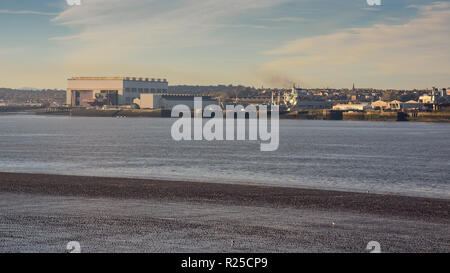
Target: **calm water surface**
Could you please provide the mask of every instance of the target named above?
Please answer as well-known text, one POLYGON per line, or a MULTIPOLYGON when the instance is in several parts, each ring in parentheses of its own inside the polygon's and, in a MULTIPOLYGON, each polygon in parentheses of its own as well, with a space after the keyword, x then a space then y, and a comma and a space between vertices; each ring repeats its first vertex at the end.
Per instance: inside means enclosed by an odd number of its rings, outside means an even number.
POLYGON ((440 123, 412 123, 280 120, 280 148, 275 152, 261 152, 259 142, 238 141, 216 142, 199 141, 183 142, 173 141, 170 135, 170 128, 174 120, 157 118, 128 119, 77 117, 55 117, 28 115, 0 115, 0 171, 18 172, 129 177, 240 182, 247 182, 291 186, 393 193, 450 198, 450 124, 440 123))

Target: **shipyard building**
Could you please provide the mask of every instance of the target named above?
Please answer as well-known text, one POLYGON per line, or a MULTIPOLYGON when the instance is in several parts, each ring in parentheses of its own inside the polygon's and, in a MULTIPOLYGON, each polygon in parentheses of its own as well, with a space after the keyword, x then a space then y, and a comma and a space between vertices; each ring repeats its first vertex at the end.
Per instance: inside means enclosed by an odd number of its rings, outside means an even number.
POLYGON ((68 80, 68 84, 66 100, 67 105, 84 107, 89 106, 114 105, 131 105, 135 99, 140 98, 141 94, 168 94, 168 83, 166 79, 145 78, 131 77, 74 77, 69 79, 68 80))
POLYGON ((213 105, 218 105, 217 100, 209 96, 196 96, 185 94, 141 94, 140 98, 136 98, 134 101, 134 104, 138 105, 140 109, 171 109, 177 105, 185 105, 191 109, 195 109, 194 100, 197 97, 202 98, 202 107, 213 105))

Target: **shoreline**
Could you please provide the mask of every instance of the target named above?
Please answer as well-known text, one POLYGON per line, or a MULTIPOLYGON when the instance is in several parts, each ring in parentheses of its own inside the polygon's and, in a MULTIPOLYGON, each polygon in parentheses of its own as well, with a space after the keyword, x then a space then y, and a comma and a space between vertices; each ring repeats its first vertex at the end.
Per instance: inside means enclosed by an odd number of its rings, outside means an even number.
POLYGON ((364 252, 368 241, 379 241, 383 252, 449 252, 450 200, 392 195, 374 194, 252 185, 120 178, 8 173, 0 172, 0 218, 1 224, 0 252, 63 253, 69 241, 80 241, 83 253, 115 253, 120 252, 143 253, 155 252, 172 253, 248 252, 253 253, 346 252, 359 253, 364 252))
POLYGON ((214 180, 209 179, 193 178, 169 177, 149 176, 145 177, 139 176, 130 176, 104 175, 85 175, 79 174, 48 172, 50 173, 40 172, 29 172, 25 171, 21 172, 16 172, 8 170, 0 170, 0 174, 13 174, 36 175, 65 176, 83 178, 90 177, 88 178, 115 179, 128 179, 140 181, 174 182, 211 184, 228 185, 240 185, 245 186, 268 187, 292 189, 309 190, 331 192, 337 192, 362 194, 380 195, 419 198, 445 200, 450 201, 450 196, 437 193, 409 192, 372 191, 362 189, 358 189, 333 187, 318 187, 306 185, 279 184, 271 183, 264 181, 220 179, 214 180))
POLYGON ((17 173, 0 172, 0 192, 54 195, 59 196, 77 196, 99 198, 176 200, 200 202, 209 201, 230 205, 240 205, 324 209, 333 209, 383 215, 391 215, 431 219, 450 219, 450 200, 442 198, 436 198, 380 193, 371 193, 337 190, 318 189, 258 184, 188 181, 155 179, 85 176, 17 173))
MULTIPOLYGON (((171 117, 162 116, 158 111, 146 111, 138 112, 130 110, 123 110, 119 111, 111 110, 105 110, 87 113, 74 113, 70 114, 67 112, 47 112, 30 110, 32 111, 6 112, 0 112, 0 115, 18 115, 22 114, 29 115, 50 116, 48 117, 57 116, 84 117, 96 117, 119 118, 169 118, 171 117)), ((280 120, 316 120, 339 121, 355 121, 378 122, 397 122, 430 123, 450 123, 450 115, 445 115, 441 116, 437 114, 411 118, 407 120, 401 121, 396 120, 396 117, 392 116, 388 118, 375 118, 367 116, 368 117, 354 117, 351 115, 347 115, 342 119, 335 119, 319 117, 313 117, 298 115, 286 114, 278 116, 280 120)))
MULTIPOLYGON (((352 121, 368 121, 391 122, 425 122, 448 123, 450 122, 450 112, 446 111, 440 112, 420 112, 418 116, 414 117, 410 117, 405 120, 398 120, 397 112, 382 112, 378 111, 366 112, 343 112, 339 115, 329 114, 334 111, 327 109, 329 110, 304 110, 306 111, 295 110, 289 113, 280 114, 279 119, 282 120, 329 120, 352 121)), ((36 115, 58 116, 65 115, 63 116, 82 117, 109 117, 132 118, 170 118, 170 110, 123 110, 107 110, 85 109, 77 109, 72 111, 54 112, 43 112, 35 111, 36 115)))

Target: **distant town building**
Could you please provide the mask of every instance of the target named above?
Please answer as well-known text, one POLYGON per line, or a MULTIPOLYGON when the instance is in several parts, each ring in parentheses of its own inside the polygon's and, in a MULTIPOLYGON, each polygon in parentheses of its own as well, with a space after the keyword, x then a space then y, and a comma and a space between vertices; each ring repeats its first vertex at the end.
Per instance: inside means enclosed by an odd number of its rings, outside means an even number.
POLYGON ((363 111, 371 109, 369 103, 361 103, 359 104, 338 104, 332 107, 333 110, 350 111, 363 111))
POLYGON ((430 95, 426 95, 428 94, 424 95, 423 95, 419 97, 419 102, 424 103, 428 103, 430 104, 434 102, 434 97, 430 95))
POLYGON ((133 104, 133 100, 140 97, 141 94, 166 94, 168 89, 168 83, 166 79, 127 77, 76 77, 68 79, 68 84, 66 100, 67 105, 74 106, 105 105, 128 105, 133 104))
POLYGON ((423 108, 423 103, 418 102, 418 101, 411 100, 406 102, 400 102, 402 101, 394 100, 389 102, 385 102, 381 100, 372 103, 371 104, 372 109, 377 110, 391 110, 396 111, 404 109, 406 110, 409 109, 416 109, 418 110, 423 108))
POLYGON ((332 103, 327 101, 322 101, 306 100, 302 100, 297 103, 293 110, 305 110, 324 109, 331 109, 332 107, 332 103))
POLYGON ((140 109, 157 109, 161 108, 161 94, 141 94, 139 98, 135 98, 133 102, 134 104, 138 105, 140 109))
POLYGON ((442 88, 440 91, 438 88, 433 87, 431 93, 431 95, 426 94, 419 97, 419 101, 420 103, 429 104, 437 104, 441 103, 448 102, 447 90, 446 88, 442 88))
POLYGON ((389 103, 387 102, 381 101, 383 100, 380 100, 376 101, 372 103, 371 104, 372 108, 376 110, 384 110, 389 108, 389 103))
POLYGON ((392 100, 394 101, 389 102, 389 109, 392 110, 401 110, 402 108, 402 106, 403 102, 396 100, 392 100))
POLYGON ((411 109, 418 110, 422 110, 424 106, 423 103, 419 103, 418 101, 411 100, 402 104, 402 109, 409 110, 413 110, 411 109))
POLYGON ((202 108, 209 105, 218 105, 217 100, 212 98, 208 96, 199 96, 176 94, 141 94, 139 98, 134 99, 134 103, 138 105, 140 109, 171 109, 177 105, 187 105, 190 109, 194 110, 194 98, 198 97, 202 97, 202 108))

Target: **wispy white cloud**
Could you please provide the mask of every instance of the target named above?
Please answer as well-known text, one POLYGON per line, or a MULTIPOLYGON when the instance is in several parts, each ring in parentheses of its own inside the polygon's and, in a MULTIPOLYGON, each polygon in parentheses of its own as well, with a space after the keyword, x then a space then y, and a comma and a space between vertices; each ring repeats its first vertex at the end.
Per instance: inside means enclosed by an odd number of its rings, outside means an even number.
MULTIPOLYGON (((53 19, 53 23, 66 26, 73 29, 71 35, 55 37, 50 39, 67 47, 67 52, 64 57, 64 66, 67 70, 88 72, 92 70, 101 68, 104 72, 111 71, 117 67, 126 67, 133 58, 134 67, 145 67, 152 66, 146 70, 159 68, 171 58, 174 52, 179 52, 187 48, 199 47, 206 48, 230 42, 222 34, 227 29, 237 29, 262 30, 274 27, 263 24, 249 24, 238 20, 240 16, 245 16, 292 0, 179 0, 167 1, 145 0, 85 0, 81 6, 69 7, 53 19)), ((183 66, 179 59, 178 68, 183 66)))
POLYGON ((53 37, 49 38, 49 40, 54 41, 61 41, 76 40, 81 38, 80 35, 66 35, 68 36, 63 36, 53 37))
POLYGON ((302 22, 306 22, 311 21, 307 19, 302 17, 278 17, 276 18, 267 18, 261 19, 262 21, 277 22, 286 22, 295 23, 302 22))
POLYGON ((382 9, 375 7, 364 7, 362 8, 361 9, 361 10, 368 11, 379 11, 382 9))
MULTIPOLYGON (((4 14, 31 14, 53 16, 50 26, 65 26, 67 31, 64 35, 51 38, 44 48, 51 48, 50 59, 46 55, 45 62, 54 59, 53 65, 47 65, 47 81, 51 82, 58 77, 64 86, 64 78, 74 75, 114 75, 131 74, 164 77, 187 83, 211 83, 236 81, 259 84, 265 79, 273 85, 295 82, 309 83, 309 86, 347 86, 358 78, 366 84, 374 86, 397 84, 405 88, 405 83, 416 87, 435 80, 437 75, 449 80, 449 2, 441 2, 426 6, 409 6, 419 11, 415 19, 403 16, 404 7, 390 13, 384 22, 368 27, 333 30, 350 24, 338 24, 351 18, 352 23, 368 23, 364 18, 360 18, 360 4, 349 10, 347 5, 335 16, 329 16, 330 12, 323 12, 324 1, 317 5, 310 0, 84 0, 82 5, 70 7, 61 2, 65 10, 58 14, 35 11, 22 11, 0 10, 4 14), (317 36, 308 38, 304 37, 289 42, 283 39, 293 36, 294 32, 317 36), (276 47, 258 56, 261 47, 276 47), (301 13, 309 18, 296 17, 301 13), (317 33, 331 33, 319 37, 317 33), (291 1, 290 5, 281 5, 291 1), (284 14, 277 18, 275 14, 284 14)), ((16 59, 24 54, 14 54, 9 50, 1 56, 8 56, 11 63, 1 72, 6 75, 15 67, 23 76, 23 66, 16 59)), ((30 45, 28 50, 21 50, 34 56, 39 46, 30 45)), ((40 64, 29 71, 42 70, 42 62, 34 61, 40 64)), ((379 13, 366 12, 381 15, 387 9, 381 8, 379 13)), ((62 28, 58 27, 54 33, 61 33, 62 28)))
POLYGON ((235 28, 254 29, 268 29, 266 30, 273 29, 277 29, 277 27, 273 26, 264 25, 250 24, 215 24, 217 25, 212 25, 213 27, 220 28, 235 28))
POLYGON ((40 11, 26 10, 14 10, 0 9, 0 14, 4 14, 19 15, 37 15, 50 16, 54 16, 58 15, 58 13, 44 12, 40 11))
POLYGON ((263 53, 275 57, 275 59, 265 64, 262 69, 277 71, 282 71, 293 76, 308 77, 317 83, 321 82, 329 84, 328 79, 333 79, 331 83, 341 85, 350 82, 356 78, 372 81, 374 86, 382 85, 387 86, 404 84, 406 74, 412 80, 410 84, 416 84, 420 81, 424 85, 442 78, 450 78, 450 35, 450 2, 417 7, 419 11, 418 16, 403 24, 394 25, 382 24, 377 24, 370 27, 356 28, 340 31, 330 34, 294 40, 278 48, 263 53))
POLYGON ((83 29, 79 36, 82 39, 103 40, 106 36, 125 37, 129 39, 133 36, 139 40, 153 43, 165 37, 170 37, 175 40, 181 36, 186 38, 193 34, 202 33, 226 26, 260 28, 264 28, 264 25, 237 24, 232 21, 232 17, 248 12, 277 5, 290 0, 229 0, 225 1, 217 0, 178 0, 169 2, 150 0, 86 0, 82 6, 69 8, 53 19, 53 22, 64 25, 78 27, 83 29), (151 39, 147 39, 149 35, 153 35, 151 39), (172 34, 181 34, 175 36, 172 34))

